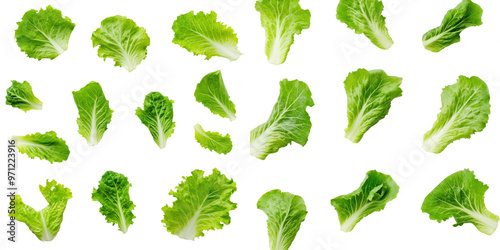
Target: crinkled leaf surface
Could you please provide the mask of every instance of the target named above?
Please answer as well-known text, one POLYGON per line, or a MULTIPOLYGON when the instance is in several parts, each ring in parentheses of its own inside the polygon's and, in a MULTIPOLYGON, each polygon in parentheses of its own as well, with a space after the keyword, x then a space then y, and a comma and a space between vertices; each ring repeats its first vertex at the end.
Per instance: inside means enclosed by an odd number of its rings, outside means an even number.
POLYGON ((175 122, 173 122, 173 101, 167 97, 158 92, 151 92, 145 97, 144 104, 144 110, 139 107, 136 110, 136 114, 141 121, 149 130, 153 138, 156 143, 160 148, 165 148, 167 140, 171 135, 174 132, 175 122))
POLYGON ((331 200, 331 203, 337 211, 341 226, 341 230, 347 232, 351 231, 360 220, 374 212, 383 210, 388 202, 396 198, 399 191, 399 187, 390 176, 373 170, 368 172, 364 181, 363 181, 358 189, 349 194, 339 196, 331 200))
POLYGON ((217 14, 212 11, 208 14, 200 12, 195 15, 193 11, 179 16, 174 22, 172 28, 175 33, 173 43, 177 44, 191 52, 195 55, 205 55, 207 60, 214 56, 218 56, 226 58, 231 61, 235 61, 243 54, 237 50, 238 39, 233 29, 222 23, 217 21, 217 14))
POLYGON ((19 28, 15 31, 15 37, 18 45, 21 49, 28 57, 40 60, 45 58, 54 59, 65 51, 67 50, 70 36, 75 27, 70 18, 63 16, 60 10, 56 9, 49 5, 44 9, 37 11, 33 9, 26 12, 22 18, 22 21, 17 23, 19 28))
POLYGON ((205 107, 209 108, 211 112, 225 118, 229 118, 232 122, 236 118, 235 114, 236 112, 234 103, 231 101, 223 81, 222 75, 220 71, 216 71, 206 75, 197 86, 194 94, 196 101, 202 103, 205 107))
POLYGON ((31 85, 27 81, 21 82, 23 83, 13 80, 11 86, 7 89, 6 104, 16 108, 18 108, 24 111, 35 110, 41 110, 43 105, 42 101, 39 100, 33 93, 31 85))
POLYGON ((345 137, 355 143, 358 143, 369 129, 376 124, 388 114, 392 100, 402 95, 402 90, 400 86, 402 82, 402 78, 393 76, 388 76, 383 70, 376 70, 368 71, 365 69, 360 69, 350 73, 344 82, 344 85, 347 97, 348 117, 348 125, 345 131, 345 137))
POLYGON ((222 134, 215 132, 205 131, 202 127, 198 124, 194 126, 195 132, 195 138, 198 143, 204 148, 217 152, 219 154, 226 154, 231 151, 233 146, 229 134, 222 136, 222 134))
POLYGON ((79 117, 77 121, 79 128, 79 133, 86 139, 89 146, 93 146, 98 144, 107 128, 107 126, 111 121, 112 111, 109 106, 109 101, 107 100, 99 83, 93 81, 78 91, 73 91, 74 100, 79 111, 79 117))
POLYGON ((172 206, 165 205, 162 209, 164 213, 164 218, 162 221, 165 225, 168 232, 178 236, 183 239, 194 240, 195 238, 204 236, 204 231, 222 229, 224 225, 228 225, 231 220, 229 215, 229 211, 236 209, 237 204, 230 201, 230 197, 236 190, 236 183, 232 180, 230 180, 216 169, 214 169, 212 174, 204 177, 204 171, 200 170, 194 170, 191 176, 183 177, 184 181, 177 186, 175 191, 170 191, 170 195, 174 196, 177 200, 173 202, 172 206))
POLYGON ((64 140, 60 138, 58 138, 56 132, 50 131, 44 134, 38 133, 22 136, 11 136, 15 140, 15 144, 19 151, 20 152, 26 154, 33 159, 36 157, 47 160, 52 163, 55 162, 61 162, 67 160, 69 156, 70 151, 64 140))
POLYGON ((457 172, 447 177, 435 188, 426 197, 422 205, 422 211, 429 214, 430 219, 439 221, 439 223, 453 217, 457 223, 453 226, 461 226, 466 223, 471 223, 480 231, 486 234, 490 235, 494 233, 498 225, 499 217, 486 209, 484 200, 484 196, 488 186, 476 179, 472 171, 467 169, 457 172))
POLYGON ((65 188, 62 184, 57 184, 56 180, 48 181, 47 179, 45 188, 40 184, 40 191, 48 203, 48 205, 40 211, 37 211, 23 202, 20 195, 15 195, 16 208, 14 213, 9 214, 9 216, 13 216, 17 221, 25 223, 31 231, 40 241, 50 241, 54 239, 58 233, 63 219, 63 215, 67 205, 68 200, 73 197, 69 188, 65 188))
POLYGON ((117 224, 121 232, 125 233, 128 231, 128 227, 133 224, 133 219, 136 218, 132 212, 135 207, 134 203, 130 199, 129 190, 132 185, 129 182, 127 177, 122 174, 111 171, 107 171, 102 177, 96 190, 94 187, 92 194, 92 200, 100 202, 102 206, 99 210, 105 217, 107 222, 110 223, 117 224))
POLYGON ((278 190, 273 190, 264 194, 259 200, 257 204, 257 208, 265 212, 268 217, 267 223, 269 239, 269 245, 271 250, 286 250, 290 247, 298 232, 302 223, 305 219, 307 212, 304 200, 300 196, 278 190))
POLYGON ((485 82, 479 78, 474 76, 469 78, 464 76, 459 76, 457 83, 452 85, 446 86, 443 90, 441 96, 442 108, 431 130, 424 135, 423 147, 426 151, 434 153, 440 153, 451 143, 456 140, 463 138, 470 138, 472 134, 482 131, 485 128, 489 118, 490 110, 490 106, 489 102, 490 98, 488 87, 485 82))
POLYGON ((307 143, 308 138, 312 124, 309 115, 305 108, 314 106, 311 92, 306 83, 297 80, 291 81, 285 79, 280 82, 280 93, 277 101, 267 122, 260 125, 253 129, 250 134, 250 144, 251 155, 263 160, 270 154, 278 151, 279 149, 288 145, 293 141, 303 146, 307 143))

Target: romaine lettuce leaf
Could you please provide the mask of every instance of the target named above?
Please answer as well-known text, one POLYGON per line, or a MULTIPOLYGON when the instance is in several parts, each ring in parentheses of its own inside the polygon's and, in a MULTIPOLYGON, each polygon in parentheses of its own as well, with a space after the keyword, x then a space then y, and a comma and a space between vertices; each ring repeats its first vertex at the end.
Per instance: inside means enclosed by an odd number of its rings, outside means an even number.
POLYGON ((79 117, 77 121, 79 128, 79 133, 86 139, 89 146, 94 146, 98 144, 107 128, 107 126, 111 121, 112 111, 109 106, 109 102, 105 97, 102 89, 99 83, 92 81, 78 91, 73 91, 74 100, 79 111, 79 117))
POLYGON ((454 8, 448 11, 443 20, 441 26, 433 29, 424 34, 422 38, 423 44, 425 48, 433 52, 438 52, 451 45, 460 41, 460 33, 467 28, 473 26, 478 26, 482 24, 481 18, 483 11, 481 7, 470 0, 461 0, 463 1, 454 8))
POLYGON ((43 104, 33 93, 31 85, 27 81, 21 82, 23 83, 13 80, 11 86, 7 89, 6 104, 20 109, 26 112, 33 109, 38 110, 42 109, 43 104))
POLYGON ((372 170, 367 173, 365 179, 361 184, 359 188, 351 193, 346 195, 342 195, 331 200, 331 203, 337 211, 342 231, 347 232, 352 231, 356 224, 371 213, 383 210, 388 202, 396 198, 399 191, 399 187, 393 179, 388 175, 372 170))
POLYGON ((344 85, 347 97, 348 117, 348 125, 345 131, 345 137, 355 143, 358 143, 369 129, 376 124, 388 114, 393 99, 402 96, 402 90, 400 86, 402 82, 402 78, 393 76, 388 76, 383 70, 376 70, 368 71, 365 69, 360 69, 350 73, 344 82, 344 85))
POLYGON ((269 62, 276 65, 284 63, 286 59, 291 46, 294 41, 294 35, 300 35, 303 29, 309 29, 311 14, 309 10, 302 9, 299 4, 299 0, 257 0, 255 6, 256 10, 260 12, 261 18, 261 26, 265 29, 266 35, 265 51, 269 62))
POLYGON ((257 208, 265 212, 268 217, 267 223, 268 227, 269 242, 270 250, 288 250, 296 236, 300 228, 301 224, 305 219, 307 212, 304 200, 299 196, 286 192, 282 192, 276 189, 265 193, 259 200, 257 204, 257 208))
POLYGON ((58 138, 56 132, 51 131, 44 134, 38 133, 22 136, 12 136, 12 139, 15 140, 15 145, 18 149, 20 153, 27 154, 30 158, 34 159, 36 157, 47 160, 52 163, 55 162, 61 162, 67 160, 69 156, 70 151, 64 140, 60 138, 58 138))
POLYGON ((484 196, 488 186, 476 179, 473 171, 467 169, 457 172, 447 177, 427 195, 422 205, 422 211, 429 214, 430 219, 439 221, 439 223, 453 217, 457 223, 453 226, 461 226, 466 223, 472 223, 479 231, 489 235, 494 233, 498 225, 499 217, 486 209, 484 200, 484 196))
POLYGON ((193 11, 179 16, 174 22, 172 28, 175 33, 175 36, 172 42, 177 44, 196 55, 205 55, 207 60, 214 56, 218 56, 226 58, 232 61, 236 60, 243 54, 237 50, 238 39, 232 28, 226 25, 221 22, 217 22, 217 14, 213 11, 209 14, 207 14, 200 12, 195 15, 193 11))
POLYGON ((303 146, 307 143, 311 127, 310 117, 305 108, 314 106, 311 92, 306 83, 297 80, 291 81, 285 79, 280 82, 280 93, 277 101, 267 122, 260 125, 253 129, 250 134, 250 153, 257 158, 264 160, 269 154, 277 152, 280 148, 289 145, 293 141, 303 146))
POLYGON ((384 8, 382 1, 376 0, 340 0, 337 10, 337 19, 346 24, 349 28, 354 30, 356 34, 364 33, 366 37, 370 39, 373 44, 382 49, 388 50, 394 43, 388 32, 388 30, 385 25, 385 17, 381 15, 384 8))
POLYGON ((227 134, 224 136, 217 132, 204 131, 200 124, 196 124, 194 127, 195 131, 195 138, 198 143, 204 148, 217 152, 219 154, 224 153, 222 154, 226 154, 231 151, 233 146, 229 134, 227 134))
POLYGON ((174 133, 175 122, 173 122, 173 101, 167 97, 158 92, 151 92, 145 97, 144 104, 144 110, 139 107, 136 110, 136 114, 141 121, 149 130, 153 138, 156 143, 160 148, 165 148, 167 139, 174 133))
POLYGON ((40 211, 37 211, 22 201, 21 196, 17 195, 15 197, 16 207, 15 212, 12 212, 8 215, 14 217, 17 221, 25 223, 35 236, 42 241, 52 241, 56 236, 59 231, 63 219, 63 215, 67 205, 68 200, 73 197, 69 188, 65 188, 62 184, 58 184, 55 180, 49 182, 47 179, 45 188, 41 184, 39 187, 40 191, 48 203, 48 205, 40 211))
POLYGON ((19 28, 15 31, 15 37, 18 45, 23 52, 25 52, 28 57, 40 60, 44 58, 48 58, 52 60, 67 50, 70 36, 75 27, 70 18, 63 16, 60 10, 56 9, 49 5, 45 9, 40 9, 38 12, 33 9, 26 12, 22 18, 22 21, 17 23, 19 28))
POLYGON ((426 151, 434 153, 440 153, 451 143, 456 140, 463 138, 470 138, 473 133, 482 131, 485 128, 489 118, 490 110, 490 106, 489 102, 490 98, 488 87, 485 82, 479 78, 474 76, 469 78, 464 76, 459 76, 458 83, 447 86, 443 89, 441 96, 442 108, 431 130, 424 135, 423 143, 423 147, 426 151))
POLYGON ((150 44, 150 39, 143 27, 138 27, 133 20, 126 17, 117 15, 117 16, 108 17, 101 22, 101 26, 92 33, 92 38, 93 47, 99 46, 98 51, 98 56, 106 60, 107 57, 112 58, 115 62, 115 66, 123 67, 130 72, 134 70, 147 56, 147 48, 150 44))
POLYGON ((222 229, 224 225, 230 224, 231 219, 228 212, 237 208, 237 204, 230 201, 230 197, 236 190, 236 184, 233 180, 229 180, 226 176, 220 173, 217 169, 213 169, 213 173, 211 175, 204 177, 204 171, 200 170, 193 170, 191 176, 183 177, 184 181, 176 187, 176 191, 172 190, 168 193, 177 199, 172 206, 165 205, 162 209, 164 213, 164 219, 161 221, 165 224, 167 231, 183 239, 194 240, 195 238, 204 236, 204 231, 222 229))
POLYGON ((236 119, 235 112, 236 114, 235 105, 230 99, 223 81, 222 76, 220 71, 216 71, 206 75, 197 86, 194 94, 196 101, 202 103, 205 107, 209 108, 212 113, 220 115, 221 117, 228 118, 232 121, 236 119))
POLYGON ((132 186, 129 182, 127 177, 122 174, 111 171, 107 171, 102 177, 99 182, 98 189, 93 188, 92 196, 92 200, 100 202, 102 206, 99 210, 105 217, 107 222, 110 223, 117 224, 121 233, 127 233, 129 226, 133 224, 133 219, 136 218, 132 212, 135 207, 134 203, 130 200, 129 189, 132 186))

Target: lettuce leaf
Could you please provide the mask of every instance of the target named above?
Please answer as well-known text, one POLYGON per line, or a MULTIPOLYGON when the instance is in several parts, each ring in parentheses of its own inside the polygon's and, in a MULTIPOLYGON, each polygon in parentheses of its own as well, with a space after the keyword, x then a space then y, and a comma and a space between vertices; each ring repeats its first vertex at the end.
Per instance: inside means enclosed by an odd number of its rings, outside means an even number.
POLYGON ((77 121, 79 128, 79 133, 86 139, 89 146, 94 146, 98 144, 107 128, 107 126, 111 121, 112 111, 109 106, 109 102, 105 97, 102 89, 99 83, 92 81, 78 91, 72 91, 74 100, 79 111, 79 117, 77 121))
POLYGON ((67 50, 70 36, 75 27, 70 18, 63 16, 60 10, 56 9, 49 5, 44 9, 37 11, 33 9, 26 12, 22 18, 22 21, 17 23, 19 28, 15 31, 15 36, 17 43, 21 50, 30 58, 40 59, 48 58, 52 60, 67 50))
POLYGON ((460 41, 460 33, 467 28, 473 26, 478 26, 482 24, 481 18, 483 11, 481 7, 470 0, 461 0, 463 1, 454 8, 448 11, 443 20, 441 26, 433 29, 424 34, 422 38, 423 44, 426 49, 434 52, 438 52, 451 45, 460 41))
POLYGON ((221 71, 216 71, 206 75, 197 86, 194 94, 196 101, 202 103, 206 107, 210 109, 213 114, 217 114, 224 118, 228 118, 232 121, 236 119, 235 112, 236 114, 235 105, 230 99, 223 81, 221 71))
POLYGON ((367 173, 364 181, 363 181, 358 189, 349 194, 339 196, 331 200, 331 203, 337 211, 342 231, 347 232, 352 231, 356 224, 371 213, 383 210, 388 202, 396 198, 399 191, 399 187, 392 178, 388 175, 383 174, 373 170, 367 173))
POLYGON ((34 159, 36 157, 47 160, 51 163, 56 162, 61 162, 67 160, 69 156, 70 151, 64 140, 60 138, 58 138, 56 132, 51 131, 44 134, 38 133, 22 136, 12 136, 12 139, 15 140, 15 145, 18 149, 20 153, 27 154, 30 158, 34 159))
POLYGON ((479 78, 474 76, 469 78, 464 76, 459 76, 457 83, 452 85, 446 86, 443 90, 441 96, 442 108, 432 128, 424 136, 423 143, 423 147, 426 151, 434 153, 440 153, 451 143, 456 140, 463 138, 470 138, 472 134, 482 131, 485 128, 489 118, 490 110, 490 106, 489 102, 490 98, 488 87, 485 82, 479 78))
POLYGON ((385 17, 381 15, 384 8, 382 1, 377 0, 340 0, 337 10, 337 19, 346 24, 349 28, 354 30, 356 34, 364 33, 366 37, 370 39, 373 44, 378 47, 385 50, 389 49, 394 43, 388 32, 388 30, 385 25, 385 17))
POLYGON ((226 176, 220 173, 217 169, 213 169, 213 173, 211 175, 204 177, 204 171, 200 170, 193 170, 191 176, 183 177, 184 181, 176 187, 176 191, 173 190, 168 193, 177 199, 172 206, 165 205, 162 209, 164 213, 164 219, 161 221, 165 224, 167 231, 183 239, 190 240, 204 236, 204 231, 222 229, 224 225, 230 224, 229 211, 236 209, 237 205, 230 201, 230 197, 236 190, 236 184, 233 180, 229 180, 226 176))
POLYGON ((368 71, 365 69, 360 69, 350 73, 344 82, 344 85, 347 97, 348 117, 348 125, 345 131, 345 137, 355 143, 358 143, 369 129, 376 124, 388 114, 393 99, 402 96, 402 90, 400 86, 402 82, 402 78, 393 76, 388 76, 383 70, 376 70, 368 71))
POLYGON ((306 83, 297 80, 291 81, 285 79, 280 82, 280 93, 277 101, 267 122, 260 125, 253 129, 250 134, 250 154, 263 161, 269 154, 277 152, 279 149, 288 145, 293 141, 303 146, 307 143, 311 127, 310 117, 305 108, 315 106, 311 97, 312 95, 309 88, 306 83))
POLYGON ((40 191, 48 203, 48 205, 40 211, 37 211, 22 201, 21 196, 17 195, 15 197, 16 207, 15 212, 11 212, 9 216, 14 217, 17 221, 25 223, 35 236, 42 241, 52 241, 58 233, 63 219, 63 215, 67 205, 68 200, 73 197, 70 188, 65 188, 62 184, 58 184, 55 180, 49 182, 47 179, 45 188, 41 184, 39 187, 40 191))
POLYGON ((195 138, 198 143, 204 148, 217 152, 219 154, 224 153, 222 154, 226 154, 231 151, 233 146, 229 134, 227 134, 224 136, 217 132, 204 131, 200 124, 196 124, 194 127, 195 131, 195 138))
POLYGON ((133 20, 126 17, 117 15, 117 16, 108 17, 101 22, 101 26, 92 33, 92 38, 93 47, 98 46, 98 56, 106 60, 106 58, 112 58, 115 62, 115 66, 123 67, 130 72, 134 70, 147 56, 147 48, 150 44, 150 39, 143 27, 138 27, 133 20))
POLYGON ((307 212, 304 200, 299 196, 286 192, 282 192, 276 189, 265 193, 259 200, 257 204, 257 208, 265 212, 268 217, 267 221, 269 238, 269 245, 271 250, 288 250, 296 236, 300 228, 301 224, 305 219, 307 212))
POLYGON ((217 14, 212 11, 208 14, 200 12, 195 15, 193 11, 179 16, 174 22, 172 28, 175 33, 175 36, 172 42, 191 52, 195 55, 205 55, 207 60, 214 56, 218 56, 226 58, 232 61, 236 60, 243 54, 237 50, 238 39, 232 28, 220 22, 217 22, 217 14))
POLYGON ((129 182, 127 177, 122 174, 111 171, 107 171, 102 177, 99 182, 98 189, 93 188, 92 196, 92 200, 100 202, 102 206, 99 211, 105 216, 107 222, 110 223, 117 224, 121 232, 125 234, 128 230, 128 227, 133 224, 133 219, 136 218, 132 212, 135 207, 134 203, 130 200, 129 189, 132 186, 129 182))
POLYGON ((165 148, 167 139, 174 133, 175 122, 173 122, 173 101, 167 97, 158 92, 151 92, 145 97, 144 104, 144 110, 139 107, 136 110, 136 114, 141 121, 149 130, 153 138, 156 143, 160 148, 165 148))
POLYGON ((256 10, 260 12, 261 16, 261 26, 265 29, 266 35, 265 51, 269 62, 276 65, 281 64, 285 62, 290 48, 294 41, 294 35, 300 35, 303 29, 309 29, 311 14, 309 10, 302 9, 299 4, 299 0, 258 0, 255 5, 256 10))
POLYGON ((26 112, 30 110, 42 110, 43 103, 33 94, 32 88, 30 84, 26 81, 22 82, 23 83, 13 80, 11 86, 7 89, 6 104, 16 108, 18 108, 26 112))
POLYGON ((479 231, 489 235, 494 233, 498 225, 499 217, 486 209, 484 200, 484 196, 488 186, 476 179, 473 171, 467 169, 456 172, 446 178, 426 196, 421 208, 424 213, 428 213, 431 220, 436 220, 440 223, 454 216, 456 223, 454 226, 461 226, 466 223, 472 223, 479 231))

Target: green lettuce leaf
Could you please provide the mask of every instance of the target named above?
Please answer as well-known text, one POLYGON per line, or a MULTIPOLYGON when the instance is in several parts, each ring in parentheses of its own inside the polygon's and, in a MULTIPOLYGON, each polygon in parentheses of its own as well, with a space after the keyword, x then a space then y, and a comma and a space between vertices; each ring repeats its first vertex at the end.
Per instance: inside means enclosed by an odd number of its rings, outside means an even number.
POLYGON ((376 70, 368 71, 365 69, 360 69, 350 73, 344 82, 344 85, 347 97, 348 119, 348 125, 345 131, 345 137, 355 143, 358 143, 369 129, 376 124, 388 114, 393 99, 402 96, 402 90, 400 86, 402 82, 402 78, 393 76, 388 76, 383 70, 376 70))
POLYGON ((490 110, 490 106, 489 102, 490 98, 488 87, 485 82, 479 78, 474 76, 470 78, 463 76, 459 76, 458 83, 447 86, 443 89, 441 96, 442 108, 431 130, 424 135, 423 147, 426 151, 434 153, 440 153, 451 143, 456 140, 463 138, 470 138, 472 134, 482 131, 485 128, 489 118, 490 110))
POLYGON ((288 145, 293 141, 303 146, 307 143, 311 127, 310 117, 305 108, 314 106, 311 92, 306 83, 297 80, 291 81, 285 79, 280 82, 280 93, 277 101, 267 122, 260 125, 253 129, 250 134, 250 153, 257 158, 264 160, 269 154, 277 152, 279 149, 288 145))
POLYGON ((383 210, 388 202, 396 198, 399 191, 399 187, 392 178, 388 175, 383 174, 373 170, 367 173, 364 181, 363 181, 358 189, 349 194, 339 196, 331 200, 331 203, 337 211, 342 231, 347 232, 352 231, 356 224, 371 213, 383 210))
POLYGON ((219 154, 224 153, 222 154, 226 154, 231 151, 233 146, 229 134, 227 134, 224 136, 217 132, 204 131, 200 124, 196 124, 194 127, 195 131, 195 138, 198 143, 204 148, 217 152, 219 154))
POLYGON ((12 136, 12 139, 15 140, 15 145, 18 149, 20 153, 27 154, 30 158, 34 159, 36 157, 47 160, 52 163, 55 162, 61 162, 67 160, 69 156, 70 151, 64 140, 60 138, 58 138, 56 132, 51 131, 44 134, 38 133, 22 136, 12 136))
POLYGON ((105 97, 102 89, 99 83, 92 81, 78 91, 72 91, 74 100, 79 111, 79 117, 77 121, 79 128, 79 133, 86 139, 89 146, 94 146, 98 144, 107 128, 107 126, 111 121, 112 111, 109 106, 109 102, 105 97))
POLYGON ((129 189, 132 186, 129 182, 127 177, 122 174, 111 171, 107 171, 102 177, 99 182, 98 189, 93 188, 92 196, 92 200, 100 202, 102 206, 99 211, 105 216, 107 222, 110 223, 117 224, 121 232, 125 234, 128 230, 128 227, 133 224, 133 219, 137 217, 133 215, 132 211, 135 207, 134 203, 130 200, 129 189))
POLYGON ((311 14, 309 10, 302 9, 299 4, 299 0, 258 0, 255 5, 256 10, 260 12, 261 18, 261 26, 265 29, 266 35, 265 51, 269 62, 276 65, 281 64, 285 62, 290 48, 294 41, 294 35, 300 35, 303 29, 309 29, 311 14))
POLYGON ((33 9, 26 12, 22 18, 22 21, 17 23, 19 28, 15 31, 15 37, 18 45, 23 52, 25 52, 28 57, 40 60, 46 58, 48 58, 52 60, 67 50, 70 36, 75 26, 71 19, 63 16, 60 10, 56 9, 49 5, 44 9, 37 11, 33 9))
POLYGON ((385 25, 385 17, 381 15, 384 8, 382 1, 377 0, 340 0, 337 10, 337 19, 346 24, 349 28, 354 30, 357 35, 363 33, 366 37, 370 39, 373 44, 378 47, 385 50, 389 49, 394 43, 388 32, 388 30, 385 25))
POLYGON ((156 143, 160 148, 165 148, 167 139, 174 133, 175 122, 173 122, 173 101, 167 97, 158 92, 151 92, 145 97, 144 104, 144 110, 139 107, 136 110, 136 114, 141 121, 149 130, 153 138, 156 143))
POLYGON ((147 48, 150 44, 150 39, 143 27, 138 27, 133 20, 126 17, 117 15, 117 16, 108 17, 101 22, 101 26, 92 33, 92 38, 93 47, 99 46, 98 51, 98 56, 106 60, 107 57, 112 58, 115 62, 115 66, 123 67, 130 72, 134 70, 147 56, 147 48))
POLYGON ((222 229, 224 225, 230 224, 229 211, 236 209, 237 205, 230 201, 230 197, 236 190, 236 183, 232 180, 230 180, 216 169, 214 169, 211 175, 204 177, 204 171, 200 170, 193 170, 191 176, 183 177, 184 181, 176 187, 176 191, 172 190, 168 193, 177 199, 172 206, 165 205, 162 209, 164 213, 164 219, 161 221, 165 224, 167 231, 183 239, 194 240, 195 238, 204 236, 204 231, 222 229))
POLYGON ((499 217, 486 209, 484 200, 484 196, 488 186, 476 179, 473 171, 467 169, 457 172, 447 177, 435 188, 427 195, 422 205, 422 211, 429 214, 431 220, 436 220, 440 223, 454 216, 456 223, 454 226, 461 226, 466 223, 472 223, 479 231, 489 235, 494 233, 498 225, 499 217))
POLYGON ((31 85, 27 81, 21 82, 23 83, 13 80, 11 86, 7 89, 6 104, 16 108, 18 108, 26 112, 33 109, 38 110, 42 109, 43 104, 33 93, 31 85))
POLYGON ((175 36, 172 42, 177 44, 196 55, 205 55, 207 60, 214 56, 218 56, 226 58, 232 61, 236 60, 243 54, 237 50, 238 39, 232 28, 220 22, 217 22, 217 14, 213 11, 209 14, 207 14, 200 12, 195 15, 193 11, 179 16, 174 22, 172 28, 175 33, 175 36))
POLYGON ((205 107, 209 108, 211 112, 225 118, 228 118, 232 121, 236 119, 235 112, 236 114, 235 105, 230 99, 223 81, 222 76, 220 71, 216 71, 206 75, 197 86, 194 95, 196 97, 196 101, 202 103, 205 107))
POLYGON ((467 28, 473 26, 478 26, 482 24, 481 18, 483 11, 481 7, 470 0, 461 0, 463 1, 454 8, 448 11, 443 20, 441 26, 433 29, 424 34, 422 38, 423 44, 426 49, 434 52, 438 52, 451 45, 460 41, 460 33, 467 28))
POLYGON ((48 181, 47 179, 45 188, 41 184, 39 187, 40 191, 48 203, 48 205, 40 211, 37 211, 22 201, 21 196, 17 195, 15 197, 16 207, 15 212, 12 212, 8 215, 14 217, 17 221, 25 223, 35 236, 42 241, 52 241, 56 236, 59 231, 63 219, 63 215, 67 205, 68 200, 73 197, 69 188, 65 188, 62 184, 57 184, 56 180, 48 181))
POLYGON ((282 192, 276 189, 265 193, 259 200, 257 204, 257 208, 265 212, 268 217, 267 223, 268 227, 269 245, 271 250, 285 250, 289 249, 299 230, 302 222, 304 221, 307 214, 306 206, 303 199, 299 196, 286 192, 282 192))

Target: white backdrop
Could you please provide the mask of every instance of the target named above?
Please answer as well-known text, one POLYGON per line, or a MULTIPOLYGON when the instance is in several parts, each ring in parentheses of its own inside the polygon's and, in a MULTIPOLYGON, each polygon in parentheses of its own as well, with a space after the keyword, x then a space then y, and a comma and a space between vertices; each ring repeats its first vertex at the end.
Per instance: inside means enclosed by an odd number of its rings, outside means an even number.
MULTIPOLYGON (((69 201, 60 231, 54 241, 42 244, 23 223, 19 226, 18 243, 12 244, 1 238, 0 249, 83 249, 96 248, 133 249, 151 245, 156 249, 268 249, 267 216, 256 208, 257 199, 264 193, 276 188, 302 196, 309 212, 291 248, 321 250, 346 249, 497 249, 500 244, 500 231, 488 237, 469 224, 454 229, 452 220, 439 224, 420 211, 423 199, 443 178, 466 167, 475 171, 477 178, 490 186, 486 194, 487 209, 500 215, 500 170, 499 166, 500 114, 500 76, 498 59, 500 55, 500 5, 498 1, 475 0, 484 10, 482 26, 467 29, 462 34, 462 41, 436 54, 423 49, 421 38, 425 32, 439 25, 446 12, 461 1, 409 0, 384 0, 388 29, 395 43, 389 51, 380 50, 335 18, 338 0, 302 0, 300 5, 312 12, 311 27, 296 38, 285 63, 279 66, 269 64, 264 53, 264 33, 253 1, 235 0, 134 1, 130 0, 87 1, 65 0, 43 1, 7 1, 0 10, 1 95, 10 85, 10 80, 29 81, 37 97, 44 102, 43 111, 24 112, 2 104, 0 108, 2 122, 1 138, 54 130, 70 145, 71 155, 67 162, 54 164, 20 155, 18 175, 23 200, 38 210, 46 205, 37 187, 48 179, 54 179, 72 189, 74 198, 69 201), (230 213, 232 222, 222 230, 212 231, 193 242, 181 239, 168 233, 161 222, 163 215, 161 207, 174 201, 167 193, 195 168, 210 172, 215 166, 236 181, 238 189, 232 199, 239 207, 230 213), (431 128, 441 105, 440 95, 442 87, 455 83, 459 75, 478 76, 488 83, 491 94, 491 115, 485 130, 468 140, 455 141, 440 155, 424 154, 420 147, 423 134, 431 128), (316 105, 308 109, 313 125, 307 146, 291 145, 261 161, 249 156, 249 131, 267 120, 279 92, 279 81, 284 78, 298 79, 309 84, 316 105), (388 116, 367 132, 359 145, 344 139, 344 129, 347 125, 346 100, 343 82, 348 73, 359 68, 383 69, 390 75, 403 77, 403 96, 394 100, 388 116), (245 54, 233 63, 221 57, 207 61, 172 43, 173 33, 171 26, 176 17, 191 10, 204 11, 217 10, 220 20, 233 27, 239 38, 238 49, 245 54), (53 61, 28 59, 16 45, 13 33, 26 10, 44 8, 48 3, 58 8, 76 24, 67 51, 53 61), (151 39, 147 58, 131 73, 99 58, 91 42, 91 34, 104 18, 118 14, 127 16, 146 29, 151 39), (382 211, 366 217, 349 233, 341 232, 336 212, 330 204, 330 199, 358 188, 368 170, 373 169, 392 175, 401 188, 399 195, 382 211), (105 220, 99 212, 100 203, 91 201, 92 190, 107 169, 125 174, 132 184, 130 195, 136 205, 134 222, 125 236, 105 220), (76 121, 78 114, 71 92, 79 89, 91 81, 99 81, 115 112, 110 126, 99 145, 88 149, 85 139, 79 135, 76 121), (175 131, 163 151, 157 147, 147 129, 134 114, 149 91, 159 91, 174 100, 175 131), (196 85, 204 75, 221 69, 229 94, 236 105, 237 119, 233 122, 216 116, 196 101, 193 95, 196 85), (207 130, 230 133, 235 148, 227 155, 220 155, 201 148, 195 140, 193 127, 198 122, 207 130)), ((2 174, 0 186, 7 186, 2 174)), ((8 204, 3 194, 0 204, 8 204)), ((0 154, 4 161, 6 152, 0 154)))

